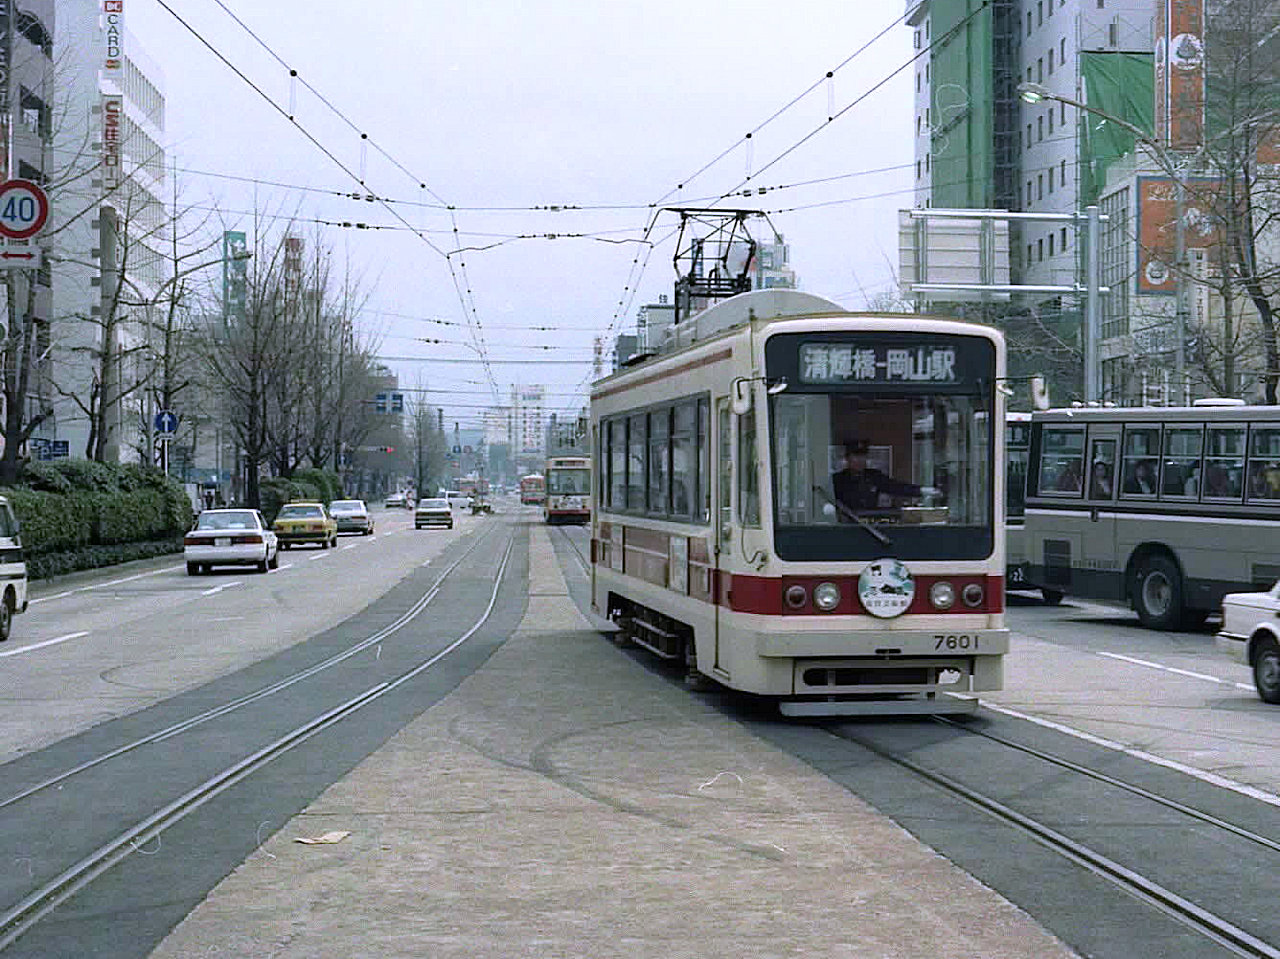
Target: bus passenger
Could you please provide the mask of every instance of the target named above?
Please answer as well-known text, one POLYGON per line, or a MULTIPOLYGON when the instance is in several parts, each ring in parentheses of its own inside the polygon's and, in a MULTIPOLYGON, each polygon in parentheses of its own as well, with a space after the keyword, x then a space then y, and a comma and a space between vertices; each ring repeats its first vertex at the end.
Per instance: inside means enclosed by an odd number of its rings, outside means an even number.
POLYGON ((1101 460, 1096 460, 1093 465, 1089 493, 1091 499, 1108 499, 1112 498, 1111 463, 1101 460))
POLYGON ((835 498, 851 510, 873 510, 889 504, 881 499, 894 496, 917 497, 921 496, 921 488, 917 485, 900 481, 868 465, 867 458, 869 443, 864 440, 855 440, 846 444, 844 468, 832 475, 832 488, 835 498))
POLYGON ((1124 493, 1137 494, 1155 494, 1156 488, 1155 471, 1151 460, 1140 460, 1135 465, 1126 480, 1124 488, 1124 493))
POLYGON ((1082 488, 1081 465, 1078 459, 1070 459, 1063 463, 1055 485, 1055 491, 1062 492, 1079 493, 1082 488))

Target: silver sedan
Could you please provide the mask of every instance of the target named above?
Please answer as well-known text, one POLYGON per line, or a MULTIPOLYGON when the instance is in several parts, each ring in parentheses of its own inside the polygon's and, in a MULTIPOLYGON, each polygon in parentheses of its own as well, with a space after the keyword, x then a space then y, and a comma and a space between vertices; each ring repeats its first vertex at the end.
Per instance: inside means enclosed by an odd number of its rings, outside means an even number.
POLYGON ((184 554, 188 575, 211 571, 215 565, 253 565, 261 574, 278 567, 278 537, 265 522, 260 513, 253 509, 212 509, 201 512, 195 527, 184 537, 184 554))

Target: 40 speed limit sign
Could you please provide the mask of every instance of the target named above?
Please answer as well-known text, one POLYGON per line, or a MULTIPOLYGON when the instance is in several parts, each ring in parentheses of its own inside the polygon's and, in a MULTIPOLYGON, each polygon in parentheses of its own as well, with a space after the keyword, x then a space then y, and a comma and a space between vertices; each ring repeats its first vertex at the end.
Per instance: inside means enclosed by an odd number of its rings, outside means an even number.
POLYGON ((0 184, 0 236, 10 239, 23 240, 35 236, 44 226, 49 216, 49 205, 47 195, 40 186, 30 181, 21 179, 11 179, 0 184))

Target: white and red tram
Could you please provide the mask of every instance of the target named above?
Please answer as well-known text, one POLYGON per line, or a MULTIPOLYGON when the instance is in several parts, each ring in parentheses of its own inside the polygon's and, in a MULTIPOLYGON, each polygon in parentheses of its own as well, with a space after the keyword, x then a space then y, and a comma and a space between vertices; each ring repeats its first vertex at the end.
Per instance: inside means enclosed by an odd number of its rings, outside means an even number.
POLYGON ((790 290, 762 290, 735 296, 678 325, 667 352, 596 382, 590 409, 596 469, 592 519, 593 605, 624 628, 626 637, 729 688, 776 698, 784 715, 963 712, 977 707, 973 693, 1001 689, 1009 634, 1004 622, 1003 433, 1004 342, 998 331, 971 323, 917 316, 849 313, 826 299, 790 290))

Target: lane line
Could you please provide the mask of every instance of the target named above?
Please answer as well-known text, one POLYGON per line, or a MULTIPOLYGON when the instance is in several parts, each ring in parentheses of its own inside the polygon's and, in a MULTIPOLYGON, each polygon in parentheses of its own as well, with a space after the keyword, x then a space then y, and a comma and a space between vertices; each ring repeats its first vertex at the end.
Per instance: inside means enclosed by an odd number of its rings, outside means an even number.
POLYGON ((13 649, 0 652, 0 658, 10 657, 18 655, 83 637, 90 634, 86 630, 69 634, 48 640, 13 649))
POLYGON ((80 593, 115 586, 148 577, 183 569, 184 565, 180 564, 171 567, 167 567, 157 570, 141 573, 104 583, 88 585, 53 595, 29 599, 30 605, 51 600, 63 598, 80 593))
POLYGON ((1218 684, 1231 686, 1235 688, 1252 691, 1254 686, 1223 678, 1173 667, 1121 654, 1106 652, 1099 652, 1098 655, 1157 670, 1191 678, 1198 679, 1218 684))
POLYGON ((232 582, 218 585, 207 590, 202 591, 201 595, 206 596, 215 595, 226 589, 237 587, 243 585, 242 581, 234 581, 232 582))

